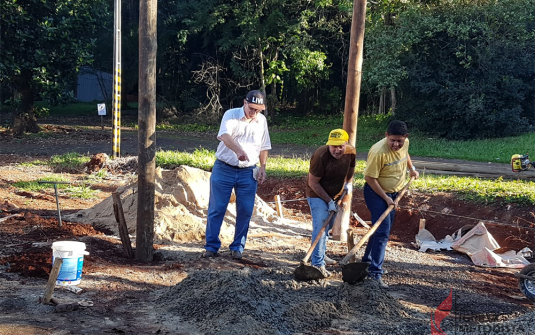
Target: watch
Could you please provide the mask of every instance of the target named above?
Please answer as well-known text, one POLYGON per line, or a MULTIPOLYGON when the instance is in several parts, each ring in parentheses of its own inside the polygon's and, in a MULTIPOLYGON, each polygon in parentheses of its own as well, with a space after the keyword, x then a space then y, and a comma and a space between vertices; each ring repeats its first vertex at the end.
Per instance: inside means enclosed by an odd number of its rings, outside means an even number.
POLYGON ((413 165, 410 170, 415 171, 416 171, 416 167, 413 165))

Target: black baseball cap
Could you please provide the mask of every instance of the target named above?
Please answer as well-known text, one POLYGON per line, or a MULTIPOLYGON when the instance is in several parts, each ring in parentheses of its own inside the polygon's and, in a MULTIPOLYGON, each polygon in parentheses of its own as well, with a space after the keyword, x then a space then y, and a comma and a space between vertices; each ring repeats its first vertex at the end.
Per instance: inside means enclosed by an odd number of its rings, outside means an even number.
POLYGON ((265 96, 261 91, 257 90, 254 90, 249 92, 246 96, 245 101, 249 103, 253 108, 260 110, 265 110, 265 96))

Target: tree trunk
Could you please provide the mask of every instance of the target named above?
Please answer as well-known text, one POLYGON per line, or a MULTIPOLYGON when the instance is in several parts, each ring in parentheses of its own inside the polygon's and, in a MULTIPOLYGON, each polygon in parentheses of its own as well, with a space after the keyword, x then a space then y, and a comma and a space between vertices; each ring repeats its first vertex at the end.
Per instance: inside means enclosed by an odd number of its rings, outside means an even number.
POLYGON ((271 85, 271 92, 269 96, 267 96, 267 106, 266 108, 271 111, 271 118, 269 121, 273 123, 275 122, 275 108, 278 102, 277 93, 277 88, 276 81, 273 81, 271 85))
MULTIPOLYGON (((262 91, 266 97, 267 100, 266 88, 265 84, 264 71, 264 55, 261 46, 259 42, 259 48, 260 68, 260 74, 259 72, 261 82, 261 86, 260 91, 262 91)), ((269 114, 269 106, 266 106, 266 110, 264 112, 265 117, 268 118, 269 114)))
MULTIPOLYGON (((349 133, 349 143, 356 148, 357 125, 360 99, 363 53, 364 34, 365 30, 366 6, 366 0, 355 0, 354 3, 352 20, 350 38, 350 45, 348 67, 348 73, 345 102, 343 128, 349 133)), ((348 206, 340 211, 338 215, 342 221, 342 231, 345 232, 348 228, 351 206, 348 206)), ((343 234, 339 237, 342 242, 347 242, 347 234, 343 234)), ((348 195, 348 204, 352 204, 352 195, 348 195)))
POLYGON ((157 42, 157 0, 145 0, 140 2, 140 12, 139 25, 140 29, 139 38, 139 105, 138 124, 139 128, 138 135, 139 140, 138 167, 138 197, 136 243, 136 259, 149 264, 153 259, 154 219, 156 165, 155 161, 156 151, 156 64, 157 42))
POLYGON ((37 133, 41 130, 37 122, 34 109, 34 93, 29 84, 23 84, 19 92, 21 103, 20 107, 16 111, 12 122, 13 136, 17 137, 21 137, 26 131, 33 133, 37 133))
POLYGON ((391 94, 391 111, 392 115, 395 115, 397 101, 396 99, 396 95, 395 88, 391 88, 390 92, 391 94))
POLYGON ((383 115, 385 114, 385 105, 386 105, 385 101, 386 99, 385 88, 383 87, 380 92, 380 97, 378 114, 383 115))

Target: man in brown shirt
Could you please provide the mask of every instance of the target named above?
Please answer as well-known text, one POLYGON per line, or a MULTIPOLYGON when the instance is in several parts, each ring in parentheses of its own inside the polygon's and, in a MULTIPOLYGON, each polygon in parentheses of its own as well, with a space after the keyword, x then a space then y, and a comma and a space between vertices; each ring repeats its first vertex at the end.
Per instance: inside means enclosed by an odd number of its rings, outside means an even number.
MULTIPOLYGON (((307 199, 310 207, 313 221, 312 241, 314 241, 322 227, 330 212, 337 212, 338 210, 335 199, 339 198, 345 187, 350 192, 352 192, 352 180, 355 167, 356 149, 348 143, 349 136, 345 130, 341 129, 336 129, 330 132, 328 142, 316 150, 311 157, 306 192, 307 199)), ((319 269, 326 278, 331 274, 325 268, 325 263, 334 264, 335 262, 325 256, 327 236, 328 232, 332 227, 336 215, 334 215, 322 235, 311 256, 311 264, 319 269)))

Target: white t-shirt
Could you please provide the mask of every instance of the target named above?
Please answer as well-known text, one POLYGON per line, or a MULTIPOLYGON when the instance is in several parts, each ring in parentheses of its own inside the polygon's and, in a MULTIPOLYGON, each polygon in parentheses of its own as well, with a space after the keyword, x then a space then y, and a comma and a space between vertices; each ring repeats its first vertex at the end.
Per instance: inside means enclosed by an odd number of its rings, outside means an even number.
POLYGON ((258 113, 255 119, 248 123, 243 107, 231 109, 226 111, 222 119, 218 135, 218 137, 224 134, 229 134, 237 144, 239 144, 246 153, 250 161, 239 161, 234 151, 226 147, 222 140, 219 144, 216 153, 216 158, 230 165, 244 167, 255 166, 259 161, 260 152, 266 150, 270 150, 271 146, 266 117, 262 114, 258 113))

